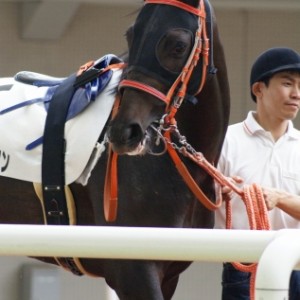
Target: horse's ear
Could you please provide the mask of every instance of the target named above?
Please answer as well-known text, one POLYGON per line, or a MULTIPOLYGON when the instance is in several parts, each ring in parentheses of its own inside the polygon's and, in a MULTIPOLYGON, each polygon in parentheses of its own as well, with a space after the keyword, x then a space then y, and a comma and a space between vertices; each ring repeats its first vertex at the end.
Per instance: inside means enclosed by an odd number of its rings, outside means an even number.
POLYGON ((131 25, 127 30, 125 34, 127 42, 128 48, 129 49, 130 49, 133 38, 133 25, 131 25))
POLYGON ((194 7, 198 7, 200 0, 181 0, 181 2, 183 2, 189 5, 194 7))

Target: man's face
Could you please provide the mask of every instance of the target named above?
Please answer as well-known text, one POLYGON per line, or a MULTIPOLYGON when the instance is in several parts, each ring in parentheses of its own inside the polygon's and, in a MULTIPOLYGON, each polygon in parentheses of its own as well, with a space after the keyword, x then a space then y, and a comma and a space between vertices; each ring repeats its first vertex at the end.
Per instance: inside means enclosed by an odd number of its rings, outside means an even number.
POLYGON ((260 93, 262 107, 266 113, 282 120, 288 120, 293 119, 296 117, 300 107, 300 74, 295 72, 281 72, 274 75, 270 80, 268 86, 261 82, 261 95, 260 93))

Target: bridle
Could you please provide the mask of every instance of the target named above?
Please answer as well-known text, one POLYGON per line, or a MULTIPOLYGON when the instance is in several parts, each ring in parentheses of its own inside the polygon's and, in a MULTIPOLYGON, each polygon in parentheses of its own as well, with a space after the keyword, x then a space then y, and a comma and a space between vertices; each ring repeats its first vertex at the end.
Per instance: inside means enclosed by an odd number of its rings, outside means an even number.
MULTIPOLYGON (((187 94, 188 85, 195 67, 198 65, 200 58, 202 59, 202 74, 199 87, 195 94, 199 94, 205 84, 208 66, 213 67, 209 60, 210 42, 207 36, 206 23, 206 12, 204 0, 199 0, 199 6, 196 8, 177 0, 144 0, 145 5, 150 4, 157 4, 174 6, 190 13, 198 17, 198 28, 196 32, 194 44, 190 54, 182 70, 166 94, 151 86, 136 80, 124 79, 119 83, 119 90, 123 90, 126 88, 132 88, 151 95, 162 101, 166 104, 166 113, 160 121, 160 126, 166 128, 170 128, 176 123, 175 116, 177 111, 180 107, 187 94)), ((105 183, 104 196, 104 213, 107 221, 114 221, 116 218, 118 202, 117 161, 117 154, 112 151, 110 146, 108 161, 105 183)), ((178 155, 176 148, 168 145, 167 150, 178 171, 190 189, 197 198, 207 209, 213 210, 221 205, 221 200, 216 204, 212 203, 205 195, 201 189, 194 180, 178 155)), ((171 140, 170 134, 171 130, 165 130, 164 139, 171 140)), ((197 161, 193 154, 190 158, 197 161)), ((120 101, 120 97, 116 100, 120 101)))
POLYGON ((151 95, 162 101, 166 104, 166 115, 165 122, 168 122, 174 118, 177 111, 181 105, 187 93, 187 89, 191 76, 201 57, 202 57, 202 77, 197 93, 198 94, 202 89, 206 80, 207 69, 209 64, 209 39, 207 38, 206 23, 206 14, 204 0, 200 0, 198 8, 193 7, 187 4, 177 0, 144 0, 145 5, 150 4, 157 4, 174 6, 197 16, 198 18, 198 28, 195 35, 194 45, 187 61, 181 72, 170 88, 168 92, 165 94, 153 87, 135 80, 123 79, 119 85, 119 90, 123 90, 125 88, 131 88, 139 90, 151 95))

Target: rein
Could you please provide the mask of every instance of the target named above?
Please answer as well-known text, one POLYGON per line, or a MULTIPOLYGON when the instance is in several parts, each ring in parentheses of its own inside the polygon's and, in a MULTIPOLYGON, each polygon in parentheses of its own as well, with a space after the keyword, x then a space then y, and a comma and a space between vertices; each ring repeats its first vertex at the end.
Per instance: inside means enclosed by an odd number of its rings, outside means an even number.
MULTIPOLYGON (((178 152, 193 161, 203 169, 221 186, 227 186, 234 192, 239 195, 245 205, 246 210, 249 222, 249 226, 251 230, 270 230, 271 228, 266 205, 261 187, 256 184, 246 185, 241 189, 236 186, 230 179, 223 174, 209 162, 205 158, 202 153, 198 152, 189 144, 187 142, 184 137, 180 135, 175 124, 172 128, 168 128, 164 140, 168 145, 167 149, 175 164, 178 171, 182 176, 184 180, 194 194, 205 207, 210 210, 215 210, 219 208, 223 201, 221 192, 219 188, 217 203, 213 203, 202 191, 195 182, 182 162, 177 153, 178 152), (176 133, 181 144, 181 147, 171 142, 170 137, 170 130, 176 133)), ((257 263, 245 264, 237 262, 233 262, 232 264, 236 269, 244 272, 248 272, 251 274, 250 281, 250 299, 254 300, 255 294, 255 280, 257 267, 257 263)), ((232 217, 231 198, 228 196, 224 198, 226 206, 226 229, 232 229, 232 217)))
MULTIPOLYGON (((178 131, 176 125, 172 125, 172 128, 165 129, 167 134, 161 136, 168 145, 168 151, 174 162, 178 171, 194 194, 207 209, 212 210, 218 209, 222 203, 222 195, 219 188, 217 203, 213 203, 202 191, 195 182, 182 162, 177 153, 178 152, 190 159, 203 169, 221 186, 227 186, 234 192, 239 195, 245 205, 246 210, 249 222, 249 226, 251 230, 270 230, 270 224, 266 205, 261 187, 256 184, 246 185, 241 189, 236 186, 229 178, 224 175, 208 161, 206 159, 202 153, 196 151, 185 139, 185 137, 181 136, 178 131), (181 144, 179 146, 171 142, 170 135, 170 130, 176 133, 181 144)), ((257 263, 248 264, 244 264, 237 262, 233 262, 232 265, 238 270, 251 273, 250 282, 250 299, 254 300, 255 288, 255 279, 257 267, 257 263)), ((226 229, 232 229, 232 217, 231 198, 228 196, 224 198, 226 206, 226 229)))

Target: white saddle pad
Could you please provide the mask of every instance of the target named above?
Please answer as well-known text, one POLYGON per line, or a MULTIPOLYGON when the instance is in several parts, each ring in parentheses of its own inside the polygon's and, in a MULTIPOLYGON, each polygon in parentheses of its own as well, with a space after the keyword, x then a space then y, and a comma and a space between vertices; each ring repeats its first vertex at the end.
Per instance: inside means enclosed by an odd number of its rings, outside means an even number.
MULTIPOLYGON (((31 150, 26 150, 25 147, 32 142, 43 135, 44 127, 47 113, 43 103, 37 103, 35 104, 26 106, 7 113, 0 116, 0 176, 4 176, 31 182, 41 183, 42 144, 31 150)), ((113 107, 115 96, 112 92, 116 87, 119 82, 122 70, 114 69, 112 78, 109 83, 96 100, 89 105, 84 111, 74 118, 66 122, 65 127, 66 150, 65 159, 65 183, 69 184, 75 181, 82 173, 88 161, 113 107)), ((13 84, 12 90, 0 92, 0 111, 29 99, 33 99, 42 97, 46 94, 48 87, 38 87, 17 82, 10 78, 5 81, 13 84)))

